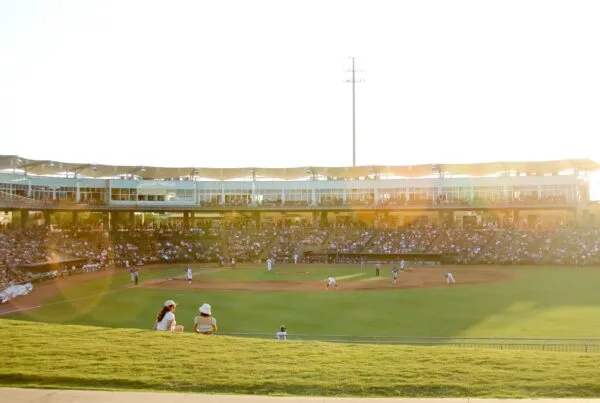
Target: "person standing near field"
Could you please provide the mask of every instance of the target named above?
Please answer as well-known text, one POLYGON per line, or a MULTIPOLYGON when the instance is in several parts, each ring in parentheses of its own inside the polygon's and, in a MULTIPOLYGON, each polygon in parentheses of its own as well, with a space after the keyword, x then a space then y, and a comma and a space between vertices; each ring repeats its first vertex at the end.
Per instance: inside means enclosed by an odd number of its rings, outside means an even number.
POLYGON ((188 264, 185 271, 186 273, 186 277, 189 284, 191 284, 192 280, 192 271, 190 265, 188 264))
POLYGON ((139 282, 139 272, 137 268, 135 268, 134 270, 133 268, 134 284, 135 285, 137 286, 139 282))
POLYGON ((272 259, 270 258, 268 258, 266 262, 267 264, 267 269, 270 273, 272 270, 272 259))
POLYGON ((375 266, 375 273, 376 277, 379 277, 380 275, 380 262, 377 262, 375 266))
POLYGON ((397 281, 399 273, 399 269, 394 265, 393 269, 392 270, 392 284, 397 284, 397 281))

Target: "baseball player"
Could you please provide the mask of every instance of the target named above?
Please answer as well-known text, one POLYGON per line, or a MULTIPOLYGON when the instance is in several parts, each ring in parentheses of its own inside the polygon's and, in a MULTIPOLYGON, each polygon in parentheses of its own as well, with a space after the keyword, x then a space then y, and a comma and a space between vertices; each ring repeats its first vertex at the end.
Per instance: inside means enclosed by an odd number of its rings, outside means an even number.
POLYGON ((455 282, 455 280, 452 273, 450 272, 449 272, 445 274, 446 280, 446 284, 454 284, 455 282))
POLYGON ((376 277, 379 277, 380 275, 380 262, 377 262, 375 266, 375 273, 376 277))
POLYGON ((192 281, 192 271, 190 265, 188 264, 185 270, 187 280, 190 285, 192 281))
POLYGON ((266 262, 267 264, 267 268, 270 273, 272 270, 272 259, 270 258, 268 258, 266 262))
POLYGON ((298 263, 298 257, 299 257, 297 253, 294 253, 293 257, 294 261, 294 264, 297 265, 298 263))
POLYGON ((331 276, 330 276, 327 281, 327 289, 329 289, 331 287, 337 288, 338 286, 335 279, 331 276))
POLYGON ((393 269, 392 270, 392 284, 397 284, 397 281, 399 273, 399 269, 394 265, 393 269))
POLYGON ((405 269, 405 261, 403 260, 401 260, 400 265, 400 271, 404 271, 405 269))

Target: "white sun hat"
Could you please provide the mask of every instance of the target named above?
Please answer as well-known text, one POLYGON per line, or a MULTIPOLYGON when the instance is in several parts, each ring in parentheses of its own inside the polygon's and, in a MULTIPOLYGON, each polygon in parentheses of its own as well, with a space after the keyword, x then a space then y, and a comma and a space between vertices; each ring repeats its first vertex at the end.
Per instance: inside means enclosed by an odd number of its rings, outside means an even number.
POLYGON ((209 304, 205 303, 201 305, 199 309, 200 313, 207 314, 207 315, 211 315, 211 307, 209 304))
POLYGON ((164 307, 167 307, 173 305, 177 306, 176 305, 176 304, 174 300, 168 300, 164 303, 164 307))

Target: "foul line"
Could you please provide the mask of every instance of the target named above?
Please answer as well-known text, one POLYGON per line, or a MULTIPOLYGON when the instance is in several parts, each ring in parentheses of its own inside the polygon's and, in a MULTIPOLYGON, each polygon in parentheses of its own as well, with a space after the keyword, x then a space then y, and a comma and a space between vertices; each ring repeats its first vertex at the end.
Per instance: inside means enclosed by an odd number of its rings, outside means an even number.
POLYGON ((82 300, 93 298, 126 290, 137 287, 131 285, 124 288, 115 290, 108 291, 98 294, 90 295, 88 296, 59 301, 46 304, 22 308, 0 313, 0 317, 8 315, 15 313, 33 310, 48 306, 52 306, 82 300))

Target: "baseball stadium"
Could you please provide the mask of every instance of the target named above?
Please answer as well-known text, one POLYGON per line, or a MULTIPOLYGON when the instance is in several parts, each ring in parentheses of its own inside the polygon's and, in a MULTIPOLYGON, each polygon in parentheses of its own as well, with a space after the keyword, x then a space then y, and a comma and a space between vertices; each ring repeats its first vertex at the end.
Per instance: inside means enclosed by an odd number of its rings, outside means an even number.
POLYGON ((39 388, 143 390, 275 395, 448 397, 591 397, 600 394, 600 292, 600 205, 590 200, 589 175, 600 169, 592 160, 570 160, 386 166, 272 168, 229 168, 122 166, 75 163, 0 155, 0 326, 5 364, 0 369, 0 385, 39 388))

